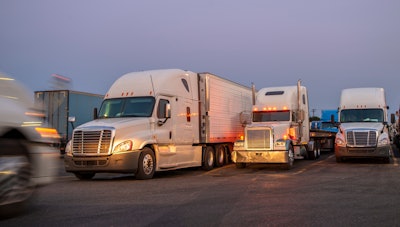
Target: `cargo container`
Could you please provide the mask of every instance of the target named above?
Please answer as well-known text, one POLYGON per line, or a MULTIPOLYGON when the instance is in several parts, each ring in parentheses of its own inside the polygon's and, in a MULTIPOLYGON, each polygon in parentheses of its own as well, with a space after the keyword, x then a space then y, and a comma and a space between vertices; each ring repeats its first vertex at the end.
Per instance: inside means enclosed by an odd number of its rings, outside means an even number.
POLYGON ((104 95, 81 92, 70 90, 48 90, 46 91, 35 91, 35 103, 43 108, 44 115, 45 115, 44 120, 48 122, 52 127, 56 128, 61 137, 60 148, 61 155, 65 153, 65 144, 71 139, 73 128, 89 121, 93 120, 93 110, 101 105, 104 95))

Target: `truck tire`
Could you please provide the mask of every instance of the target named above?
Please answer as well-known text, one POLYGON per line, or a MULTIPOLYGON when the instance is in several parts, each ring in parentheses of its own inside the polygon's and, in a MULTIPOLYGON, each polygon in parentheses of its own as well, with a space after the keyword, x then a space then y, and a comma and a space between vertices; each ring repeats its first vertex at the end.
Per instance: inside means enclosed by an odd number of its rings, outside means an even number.
POLYGON ((288 151, 287 154, 288 162, 284 164, 285 169, 289 170, 290 169, 293 167, 294 159, 294 150, 292 145, 289 145, 288 151))
POLYGON ((215 165, 218 167, 222 167, 225 163, 225 159, 226 155, 225 146, 223 145, 216 145, 215 148, 216 158, 215 165))
POLYGON ((155 159, 154 152, 149 148, 145 147, 142 151, 139 158, 138 168, 136 173, 135 174, 135 178, 139 180, 152 179, 155 172, 155 159))
POLYGON ((322 141, 318 140, 316 142, 316 148, 317 150, 316 155, 317 153, 316 159, 319 159, 321 154, 321 142, 322 141))
POLYGON ((311 151, 307 149, 307 159, 312 160, 318 159, 317 158, 317 154, 318 156, 317 151, 317 144, 314 144, 313 149, 312 151, 311 149, 311 151))
POLYGON ((213 169, 214 165, 214 157, 215 155, 214 150, 212 146, 206 146, 208 147, 204 148, 203 160, 202 167, 204 170, 208 171, 212 169, 213 169))
POLYGON ((92 179, 95 175, 95 173, 89 172, 88 173, 82 172, 74 172, 75 177, 76 177, 80 180, 88 180, 92 179))

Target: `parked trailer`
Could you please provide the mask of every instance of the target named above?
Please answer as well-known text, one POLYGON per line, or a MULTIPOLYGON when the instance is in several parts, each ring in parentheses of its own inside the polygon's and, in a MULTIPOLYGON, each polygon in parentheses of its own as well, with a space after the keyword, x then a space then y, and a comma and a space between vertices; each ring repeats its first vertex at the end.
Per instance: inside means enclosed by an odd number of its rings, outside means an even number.
POLYGON ((389 108, 386 103, 385 92, 383 88, 351 88, 342 90, 339 109, 339 130, 336 136, 335 145, 335 151, 336 161, 340 162, 347 158, 381 158, 386 162, 390 162, 391 153, 389 133, 388 116, 387 112, 389 108))
POLYGON ((87 122, 93 120, 93 109, 100 107, 104 95, 94 94, 69 90, 49 90, 45 91, 35 91, 35 103, 42 106, 46 121, 53 127, 57 129, 61 137, 60 146, 60 153, 65 154, 65 146, 72 136, 72 132, 75 127, 87 122))
POLYGON ((80 179, 90 179, 98 172, 134 173, 137 179, 148 179, 153 177, 155 171, 164 171, 190 167, 202 166, 204 170, 209 170, 216 166, 221 166, 228 162, 234 142, 243 135, 243 127, 240 121, 240 113, 244 111, 250 111, 252 95, 251 88, 243 86, 209 73, 197 73, 175 69, 167 69, 128 73, 124 75, 115 81, 107 93, 99 111, 98 119, 79 126, 74 130, 72 139, 67 146, 65 158, 65 168, 67 172, 73 173, 80 179))
POLYGON ((252 119, 250 123, 246 125, 244 139, 237 141, 234 145, 234 150, 232 154, 232 161, 236 163, 236 168, 245 168, 247 163, 274 163, 283 164, 288 170, 292 167, 295 159, 317 159, 320 155, 320 151, 318 147, 318 141, 314 141, 310 139, 309 125, 309 117, 308 97, 306 87, 302 86, 299 81, 297 86, 275 87, 263 88, 258 91, 252 113, 252 119))
POLYGON ((311 139, 313 140, 317 140, 319 141, 320 149, 326 149, 324 150, 334 151, 334 145, 336 134, 338 130, 335 124, 338 120, 338 110, 321 110, 321 117, 320 121, 315 121, 311 122, 310 135, 311 139))

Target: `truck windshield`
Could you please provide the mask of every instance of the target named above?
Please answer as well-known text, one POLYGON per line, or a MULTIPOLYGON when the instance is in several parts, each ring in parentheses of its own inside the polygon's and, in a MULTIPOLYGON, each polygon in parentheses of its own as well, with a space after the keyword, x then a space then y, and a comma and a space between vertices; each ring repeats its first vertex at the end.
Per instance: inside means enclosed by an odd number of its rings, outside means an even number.
POLYGON ((290 121, 290 111, 288 110, 286 111, 267 111, 253 112, 253 122, 259 122, 278 121, 290 121))
POLYGON ((321 129, 336 129, 336 128, 334 124, 330 122, 321 122, 321 129))
POLYGON ((104 100, 101 106, 99 113, 99 118, 108 118, 131 117, 150 117, 152 114, 155 101, 154 97, 131 97, 129 98, 122 98, 110 99, 104 100))
POLYGON ((351 122, 383 122, 384 120, 384 114, 382 109, 345 109, 340 112, 340 120, 342 123, 351 122))

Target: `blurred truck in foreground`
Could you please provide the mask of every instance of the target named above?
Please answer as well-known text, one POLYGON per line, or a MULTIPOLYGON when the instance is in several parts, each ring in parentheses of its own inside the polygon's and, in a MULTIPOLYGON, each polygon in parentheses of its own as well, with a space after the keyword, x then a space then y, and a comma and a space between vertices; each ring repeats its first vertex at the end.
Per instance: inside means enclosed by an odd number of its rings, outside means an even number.
POLYGON ((317 139, 320 143, 320 149, 328 150, 330 151, 334 151, 334 145, 336 134, 338 130, 334 122, 338 122, 338 110, 321 110, 321 119, 318 121, 312 121, 311 124, 310 133, 310 137, 313 139, 317 139))
POLYGON ((338 131, 335 142, 335 151, 336 161, 340 162, 347 158, 380 158, 389 164, 391 156, 391 152, 388 119, 388 114, 387 112, 389 108, 386 103, 385 92, 383 88, 351 88, 342 90, 339 109, 339 120, 338 131))
POLYGON ((295 159, 316 159, 320 156, 320 152, 318 142, 310 139, 310 133, 308 97, 306 87, 302 86, 299 81, 297 86, 275 87, 262 88, 257 93, 252 113, 252 118, 245 127, 245 135, 243 139, 235 142, 231 160, 236 163, 236 168, 245 168, 248 163, 276 163, 281 164, 288 169, 292 168, 295 159))
POLYGON ((64 160, 66 171, 73 173, 80 179, 91 179, 97 173, 105 172, 128 173, 134 173, 137 179, 151 179, 156 171, 165 171, 181 168, 202 166, 204 170, 209 170, 216 166, 222 166, 229 161, 234 141, 243 136, 243 127, 240 121, 240 112, 251 111, 251 88, 243 86, 209 73, 197 73, 176 69, 167 69, 128 73, 117 79, 106 94, 98 115, 97 119, 75 128, 72 139, 67 146, 64 160))
POLYGON ((35 98, 35 102, 38 106, 42 106, 44 114, 44 120, 48 122, 52 126, 56 128, 61 137, 60 144, 60 153, 64 155, 66 143, 71 139, 73 128, 89 121, 93 120, 93 112, 94 108, 99 108, 103 99, 104 95, 94 94, 69 90, 49 90, 47 91, 36 91, 34 96, 35 98))
POLYGON ((391 115, 391 122, 390 133, 391 139, 394 145, 399 149, 400 149, 400 120, 399 115, 400 117, 400 110, 397 110, 395 114, 393 112, 391 115))
POLYGON ((59 135, 55 129, 47 127, 42 120, 42 112, 34 106, 32 97, 23 86, 10 77, 0 74, 0 177, 0 218, 5 218, 16 214, 23 210, 33 193, 36 186, 48 184, 54 180, 58 170, 59 156, 59 152, 54 145, 59 143, 59 135))

